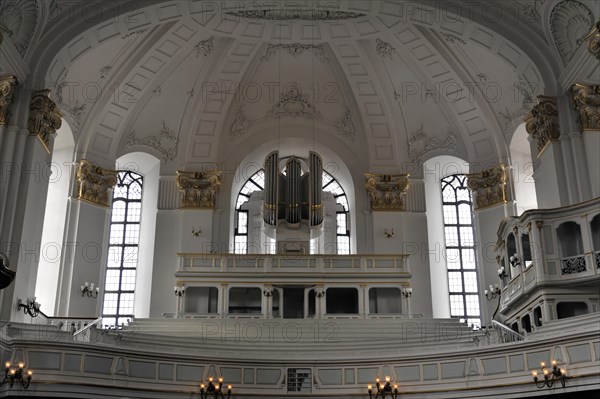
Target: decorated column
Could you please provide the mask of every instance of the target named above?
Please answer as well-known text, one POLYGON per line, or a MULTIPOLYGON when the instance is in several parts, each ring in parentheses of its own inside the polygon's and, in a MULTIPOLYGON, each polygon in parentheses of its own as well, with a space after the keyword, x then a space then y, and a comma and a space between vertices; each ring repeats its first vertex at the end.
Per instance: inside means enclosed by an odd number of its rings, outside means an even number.
POLYGON ((509 190, 508 177, 508 168, 501 163, 476 173, 469 174, 467 184, 473 195, 475 238, 476 254, 478 262, 479 285, 483 324, 488 325, 497 305, 497 301, 487 301, 484 295, 484 290, 490 285, 494 286, 499 283, 498 268, 495 251, 498 227, 503 217, 514 214, 514 207, 509 190))
MULTIPOLYGON (((49 90, 33 92, 29 100, 23 92, 20 96, 20 106, 24 106, 25 99, 29 101, 26 120, 17 120, 15 125, 11 125, 1 134, 6 137, 1 145, 6 145, 12 153, 7 159, 2 159, 14 172, 6 175, 7 181, 0 185, 6 187, 3 197, 2 224, 2 239, 9 241, 4 246, 11 246, 8 255, 17 272, 15 280, 4 294, 3 303, 3 317, 12 312, 12 319, 21 320, 23 315, 18 313, 15 304, 20 298, 23 302, 27 297, 34 297, 39 260, 44 252, 40 245, 48 186, 52 147, 56 130, 60 128, 63 115, 51 98, 49 90), (18 127, 19 124, 26 124, 27 130, 18 127), (15 257, 15 249, 19 256, 15 257)), ((52 309, 55 304, 42 304, 41 310, 52 309)), ((9 86, 14 86, 14 80, 9 79, 9 86)), ((6 112, 7 105, 3 105, 2 113, 6 112)), ((4 123, 8 123, 8 117, 4 117, 4 123)), ((7 89, 10 95, 11 88, 7 89)))
POLYGON ((562 206, 568 202, 568 194, 563 184, 561 185, 561 174, 556 172, 562 170, 564 162, 562 152, 557 144, 560 136, 556 98, 545 96, 538 96, 538 102, 524 119, 527 132, 534 143, 537 152, 532 154, 532 159, 535 155, 537 159, 534 163, 534 177, 539 208, 552 208, 562 206))
MULTIPOLYGON (((572 87, 573 99, 573 106, 577 113, 579 130, 581 134, 580 155, 583 159, 584 167, 589 173, 590 193, 591 198, 595 198, 600 196, 600 157, 598 153, 600 146, 600 85, 588 85, 576 84, 572 87)), ((596 55, 598 58, 598 42, 600 42, 600 33, 596 32, 596 55)))
MULTIPOLYGON (((67 224, 65 234, 65 243, 63 247, 57 296, 58 300, 57 309, 57 316, 96 317, 100 316, 102 311, 101 306, 104 295, 104 286, 105 270, 108 258, 108 251, 109 229, 112 199, 112 189, 117 182, 117 171, 97 165, 83 158, 75 167, 74 174, 73 195, 69 200, 67 208, 67 224), (100 293, 96 299, 83 297, 80 288, 85 282, 96 283, 100 288, 100 293)), ((110 259, 114 262, 119 262, 119 259, 110 259)))

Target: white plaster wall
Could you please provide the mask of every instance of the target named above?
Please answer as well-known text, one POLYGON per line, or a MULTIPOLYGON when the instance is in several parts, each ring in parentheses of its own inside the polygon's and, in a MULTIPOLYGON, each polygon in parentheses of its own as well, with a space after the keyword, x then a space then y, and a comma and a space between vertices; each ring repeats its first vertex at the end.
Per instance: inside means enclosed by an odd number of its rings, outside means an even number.
POLYGON ((428 231, 425 214, 421 213, 372 211, 373 229, 374 253, 381 254, 397 254, 404 253, 410 255, 408 260, 412 274, 411 283, 413 290, 411 301, 411 312, 426 317, 432 317, 432 297, 430 287, 430 277, 428 249, 428 231), (386 229, 389 233, 393 228, 394 236, 387 239, 384 234, 386 229))
POLYGON ((175 313, 176 305, 176 297, 173 292, 173 288, 175 284, 175 279, 174 274, 177 269, 177 259, 176 254, 181 246, 182 237, 181 216, 179 210, 161 210, 157 212, 156 221, 156 230, 154 252, 154 266, 152 276, 152 286, 150 302, 150 318, 159 318, 163 316, 163 313, 175 313))
POLYGON ((46 202, 42 235, 41 239, 39 263, 36 282, 35 295, 39 303, 43 304, 43 310, 46 315, 51 316, 55 315, 55 310, 61 255, 62 251, 70 181, 72 180, 71 173, 71 168, 74 146, 73 135, 67 122, 63 120, 54 142, 54 146, 50 170, 52 173, 49 177, 48 192, 46 202))
POLYGON ((527 133, 525 128, 525 124, 521 124, 515 132, 511 141, 510 146, 512 177, 514 192, 514 200, 516 201, 517 213, 520 214, 529 209, 536 209, 538 204, 533 173, 533 164, 531 154, 531 148, 527 133))
POLYGON ((583 139, 585 146, 587 164, 590 177, 592 196, 594 198, 600 197, 600 131, 587 131, 583 133, 583 139))
MULTIPOLYGON (((538 199, 538 205, 540 209, 561 207, 561 194, 559 191, 561 181, 557 168, 555 156, 555 151, 557 151, 557 145, 551 143, 539 159, 534 174, 534 178, 536 190, 536 195, 538 199)), ((562 184, 563 190, 567 188, 562 184)))

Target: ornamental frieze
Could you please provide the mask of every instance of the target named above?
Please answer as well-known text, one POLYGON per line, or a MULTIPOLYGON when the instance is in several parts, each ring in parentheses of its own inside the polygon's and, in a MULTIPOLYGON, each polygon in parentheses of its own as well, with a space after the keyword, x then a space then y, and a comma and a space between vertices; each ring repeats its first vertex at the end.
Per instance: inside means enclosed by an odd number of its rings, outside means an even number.
POLYGON ((365 186, 369 197, 372 210, 383 210, 404 211, 404 199, 409 187, 408 174, 379 174, 365 173, 365 186))
POLYGON ((526 124, 526 130, 537 143, 538 155, 539 157, 549 144, 559 138, 560 134, 559 130, 558 115, 555 98, 546 96, 537 96, 538 104, 534 106, 529 114, 525 117, 524 121, 526 124))
POLYGON ((215 208, 216 196, 223 181, 221 177, 223 171, 197 172, 193 172, 177 171, 177 185, 179 190, 183 195, 181 204, 181 208, 215 208))
POLYGON ((579 84, 575 84, 572 89, 575 109, 578 111, 580 123, 582 130, 600 130, 600 85, 587 86, 579 84))
POLYGON ((28 129, 31 135, 36 135, 48 153, 50 153, 50 142, 51 138, 61 126, 63 114, 58 107, 55 102, 50 99, 50 90, 47 89, 35 92, 34 91, 29 108, 28 129))
POLYGON ((13 76, 8 76, 0 79, 0 126, 8 125, 9 119, 9 112, 10 106, 14 99, 15 87, 17 82, 17 78, 13 76))
POLYGON ((96 165, 82 158, 79 163, 76 175, 76 198, 94 204, 106 207, 110 207, 111 203, 111 190, 117 182, 117 172, 113 170, 107 169, 96 165))
POLYGON ((469 174, 467 182, 469 189, 473 192, 474 198, 475 209, 480 209, 500 204, 506 203, 509 199, 507 181, 507 171, 505 165, 499 164, 479 173, 469 174))

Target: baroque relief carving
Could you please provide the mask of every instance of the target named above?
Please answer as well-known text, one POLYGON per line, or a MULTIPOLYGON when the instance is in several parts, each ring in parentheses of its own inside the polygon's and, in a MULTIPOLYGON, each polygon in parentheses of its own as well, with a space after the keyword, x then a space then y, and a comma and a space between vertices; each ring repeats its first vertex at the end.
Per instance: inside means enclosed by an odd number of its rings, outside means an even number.
POLYGON ((569 62, 572 58, 575 52, 591 29, 594 23, 594 19, 593 15, 587 7, 578 1, 572 0, 563 0, 554 7, 550 16, 550 28, 554 41, 556 47, 562 59, 565 63, 569 62))
POLYGON ((582 39, 588 42, 588 50, 596 59, 600 60, 600 19, 587 35, 582 39))
POLYGON ((528 81, 524 75, 518 75, 518 81, 514 83, 512 87, 518 94, 520 99, 522 97, 520 108, 515 111, 511 111, 506 107, 504 112, 500 111, 499 116, 504 122, 505 133, 514 131, 514 127, 511 128, 512 123, 516 121, 520 123, 529 112, 529 111, 536 103, 535 95, 536 89, 536 85, 528 81))
POLYGON ((210 55, 214 48, 214 36, 212 36, 207 39, 199 42, 195 47, 194 45, 194 50, 196 53, 196 57, 200 57, 200 54, 204 55, 205 57, 209 55, 210 55))
POLYGON ((505 165, 501 163, 479 173, 468 174, 467 186, 472 190, 474 197, 475 209, 480 209, 499 204, 506 203, 509 199, 507 183, 507 173, 505 165))
POLYGON ((272 55, 274 55, 277 50, 286 50, 288 54, 294 57, 301 55, 305 50, 313 50, 314 53, 319 61, 324 62, 329 61, 325 54, 324 48, 322 44, 317 45, 309 44, 292 43, 290 44, 283 44, 269 44, 266 51, 264 56, 261 59, 261 61, 266 61, 270 59, 272 55))
POLYGON ((245 112, 242 104, 240 104, 234 116, 234 119, 230 128, 230 137, 236 137, 245 134, 246 130, 254 124, 254 121, 249 118, 245 112))
POLYGON ((551 141, 557 140, 560 136, 558 118, 558 112, 556 106, 556 102, 554 97, 542 96, 538 96, 538 104, 534 106, 529 114, 525 117, 524 121, 526 124, 526 130, 537 142, 538 156, 540 156, 551 141))
POLYGON ((175 135, 175 132, 169 129, 163 120, 163 126, 159 133, 155 136, 149 136, 142 138, 137 138, 134 132, 131 133, 125 145, 127 147, 134 145, 141 145, 148 146, 158 151, 161 155, 161 160, 164 162, 173 160, 177 156, 178 150, 178 139, 175 135))
POLYGON ((111 199, 110 191, 117 182, 117 172, 113 170, 108 169, 95 165, 83 158, 79 163, 76 175, 76 198, 87 202, 106 207, 110 207, 111 199))
POLYGON ((354 138, 355 134, 355 128, 350 107, 346 106, 343 117, 338 121, 335 124, 339 134, 345 137, 354 138))
POLYGON ((425 133, 423 123, 408 139, 409 155, 413 163, 418 164, 422 164, 422 157, 429 152, 435 150, 445 150, 452 151, 456 149, 456 142, 457 138, 453 132, 449 131, 445 138, 435 137, 430 137, 425 133))
POLYGON ((21 56, 24 56, 34 35, 38 25, 40 12, 39 7, 42 2, 31 0, 21 0, 19 1, 8 1, 0 2, 0 24, 4 27, 7 32, 7 36, 10 37, 15 47, 21 56))
POLYGON ((575 84, 572 88, 575 108, 579 113, 580 127, 581 125, 582 130, 600 130, 600 85, 587 86, 579 84, 575 84))
POLYGON ((306 119, 312 119, 320 114, 313 106, 306 95, 302 94, 299 87, 291 84, 287 90, 281 93, 281 97, 278 103, 274 104, 271 110, 271 114, 276 117, 283 117, 285 116, 295 118, 300 117, 306 119))
POLYGON ((17 78, 13 76, 10 76, 0 79, 0 126, 8 125, 9 121, 9 112, 10 106, 14 99, 15 87, 17 83, 17 78))
POLYGON ((312 8, 303 9, 298 7, 290 7, 288 8, 275 8, 253 9, 245 9, 225 12, 225 14, 237 17, 252 19, 267 20, 309 21, 327 21, 353 19, 364 16, 365 14, 346 11, 328 10, 312 8))
POLYGON ((215 208, 216 196, 222 183, 222 171, 198 172, 187 172, 177 170, 177 184, 178 188, 183 194, 181 208, 215 208))
POLYGON ((365 186, 369 197, 372 210, 385 210, 404 211, 404 199, 409 187, 408 174, 393 174, 395 175, 365 173, 365 186))
POLYGON ((48 153, 50 153, 50 140, 52 136, 61 127, 63 114, 58 107, 50 98, 50 90, 46 89, 33 93, 29 109, 28 128, 31 135, 36 135, 48 153))
POLYGON ((392 58, 393 53, 395 52, 395 48, 388 43, 378 38, 376 40, 376 53, 380 56, 384 58, 387 57, 392 58))

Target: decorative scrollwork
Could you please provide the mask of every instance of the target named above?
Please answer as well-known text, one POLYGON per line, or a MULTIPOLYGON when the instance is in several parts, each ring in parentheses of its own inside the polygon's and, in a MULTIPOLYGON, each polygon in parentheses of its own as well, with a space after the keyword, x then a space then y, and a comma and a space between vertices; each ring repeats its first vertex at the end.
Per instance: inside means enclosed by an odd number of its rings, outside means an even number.
POLYGON ((467 184, 474 194, 475 209, 479 209, 488 207, 499 204, 505 203, 508 201, 507 176, 506 168, 504 164, 499 164, 479 173, 469 174, 467 184))
POLYGON ((369 196, 372 210, 393 210, 400 211, 404 210, 404 199, 409 187, 408 174, 397 174, 393 175, 387 174, 377 174, 365 173, 365 186, 369 196))
POLYGON ((142 138, 137 138, 134 132, 131 133, 125 145, 125 146, 140 145, 148 146, 156 150, 161 153, 161 160, 164 162, 173 160, 177 156, 178 150, 178 139, 173 131, 169 129, 163 120, 163 126, 159 133, 155 136, 149 136, 142 138))
POLYGON ((63 114, 55 103, 50 98, 50 90, 47 89, 35 92, 34 91, 29 108, 30 109, 28 121, 28 129, 31 135, 36 135, 48 153, 50 153, 50 139, 61 126, 63 114))
POLYGON ((589 33, 582 39, 588 42, 588 50, 596 59, 600 60, 600 20, 596 22, 596 23, 589 33))
POLYGON ((278 50, 286 50, 289 55, 296 57, 302 54, 306 50, 313 50, 314 53, 319 61, 324 62, 328 61, 322 44, 316 45, 312 44, 290 43, 292 44, 284 43, 279 43, 275 44, 269 44, 266 51, 264 56, 261 59, 261 61, 265 61, 271 58, 272 55, 278 50))
POLYGON ((456 136, 452 131, 448 132, 445 138, 435 137, 429 137, 424 130, 424 125, 423 124, 408 138, 409 155, 413 163, 420 164, 422 163, 422 157, 429 152, 435 150, 443 150, 452 151, 456 149, 456 136))
POLYGON ((320 114, 312 105, 306 95, 303 95, 299 87, 295 84, 289 86, 288 90, 281 93, 281 97, 279 102, 273 105, 271 112, 273 116, 278 117, 286 116, 294 118, 300 117, 306 119, 312 119, 320 114))
POLYGON ((77 199, 86 201, 98 205, 106 207, 110 207, 111 198, 109 194, 111 189, 117 182, 117 172, 113 170, 108 169, 95 165, 83 158, 79 163, 76 175, 76 195, 77 199))
POLYGON ((308 21, 327 21, 351 19, 355 19, 364 16, 365 14, 346 11, 330 10, 311 8, 306 8, 291 7, 287 8, 275 8, 253 9, 245 9, 233 11, 229 11, 225 13, 232 16, 251 19, 266 20, 308 21))
POLYGON ((9 119, 9 112, 10 106, 14 99, 15 87, 17 83, 17 78, 14 76, 7 76, 7 77, 0 79, 0 126, 8 125, 9 119))
POLYGON ((177 171, 177 184, 178 188, 183 194, 181 208, 215 208, 216 198, 219 188, 222 183, 222 171, 196 172, 177 171))
POLYGON ((572 89, 575 109, 579 112, 579 119, 582 130, 600 130, 600 85, 587 86, 579 84, 575 84, 572 89))
POLYGON ((537 141, 538 157, 542 154, 551 141, 557 140, 560 136, 558 118, 558 112, 556 106, 556 102, 554 97, 542 96, 538 96, 538 104, 534 106, 529 114, 525 117, 524 121, 526 124, 526 131, 537 141))
POLYGON ((587 270, 585 258, 584 256, 574 256, 576 257, 563 258, 561 261, 561 274, 564 275, 575 274, 583 272, 587 270))

